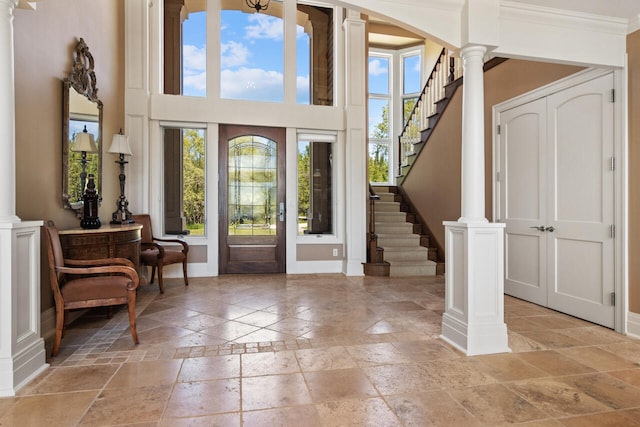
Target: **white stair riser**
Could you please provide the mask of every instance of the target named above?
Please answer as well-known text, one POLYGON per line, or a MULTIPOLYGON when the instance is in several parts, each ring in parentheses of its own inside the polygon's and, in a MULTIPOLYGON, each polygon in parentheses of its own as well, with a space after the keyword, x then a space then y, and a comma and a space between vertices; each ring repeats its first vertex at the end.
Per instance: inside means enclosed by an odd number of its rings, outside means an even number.
POLYGON ((414 234, 409 234, 405 236, 392 235, 388 235, 378 235, 378 246, 385 247, 409 247, 411 248, 420 246, 420 237, 414 234))
POLYGON ((375 202, 376 204, 380 201, 385 202, 395 202, 395 194, 391 193, 380 193, 377 195, 381 198, 379 200, 375 202))
POLYGON ((376 224, 380 223, 391 224, 404 224, 407 220, 407 214, 403 212, 377 212, 376 215, 376 224))
POLYGON ((391 265, 390 268, 390 277, 413 276, 432 276, 436 275, 436 269, 435 265, 419 266, 418 265, 412 266, 395 266, 391 265))
POLYGON ((413 234, 413 225, 408 223, 376 223, 375 228, 377 234, 413 234))
POLYGON ((409 262, 428 262, 428 257, 426 253, 414 252, 406 251, 400 252, 396 252, 388 251, 388 249, 385 249, 384 256, 384 260, 390 262, 394 261, 409 262))
POLYGON ((375 205, 375 211, 376 213, 381 212, 400 212, 400 204, 396 202, 377 202, 375 205))

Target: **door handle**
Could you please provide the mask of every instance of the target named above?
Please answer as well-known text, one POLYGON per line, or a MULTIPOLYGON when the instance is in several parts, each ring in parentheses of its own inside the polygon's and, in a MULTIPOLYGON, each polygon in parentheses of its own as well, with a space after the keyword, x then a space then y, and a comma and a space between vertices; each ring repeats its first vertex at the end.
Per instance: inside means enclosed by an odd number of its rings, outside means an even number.
POLYGON ((532 226, 529 228, 537 229, 539 231, 543 232, 545 231, 545 227, 543 226, 532 226))
POLYGON ((550 227, 546 227, 545 231, 552 232, 556 231, 554 230, 556 229, 552 226, 548 226, 550 227))
POLYGON ((284 222, 285 220, 285 204, 284 202, 280 202, 279 207, 279 220, 280 222, 284 222))

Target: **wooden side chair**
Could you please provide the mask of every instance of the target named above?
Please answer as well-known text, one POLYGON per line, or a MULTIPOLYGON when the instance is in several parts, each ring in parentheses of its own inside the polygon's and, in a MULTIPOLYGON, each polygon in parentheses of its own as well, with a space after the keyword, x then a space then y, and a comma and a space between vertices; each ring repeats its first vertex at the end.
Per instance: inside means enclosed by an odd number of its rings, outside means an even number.
POLYGON ((136 223, 143 225, 142 231, 141 252, 141 264, 153 267, 152 268, 150 283, 154 281, 156 269, 158 273, 158 281, 160 293, 164 293, 163 282, 163 266, 173 264, 182 263, 185 286, 188 286, 187 265, 189 246, 186 242, 178 239, 166 239, 155 237, 152 230, 150 216, 147 214, 132 215, 132 217, 136 223), (181 246, 171 245, 163 245, 157 242, 178 244, 181 246))
POLYGON ((78 260, 64 259, 63 253, 57 228, 52 221, 47 221, 44 226, 47 245, 51 287, 55 301, 56 315, 56 326, 55 339, 52 352, 52 357, 57 355, 64 330, 66 312, 71 309, 86 308, 127 304, 131 334, 135 344, 139 343, 137 334, 135 314, 136 292, 139 282, 139 277, 131 261, 123 258, 117 258, 86 260, 78 260))

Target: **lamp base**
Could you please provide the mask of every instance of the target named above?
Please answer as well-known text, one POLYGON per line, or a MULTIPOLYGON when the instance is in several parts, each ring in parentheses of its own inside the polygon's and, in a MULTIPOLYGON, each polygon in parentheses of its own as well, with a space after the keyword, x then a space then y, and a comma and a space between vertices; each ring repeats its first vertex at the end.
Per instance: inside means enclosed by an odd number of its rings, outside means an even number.
POLYGON ((83 218, 80 223, 81 227, 85 229, 96 229, 100 228, 101 224, 100 219, 97 217, 91 217, 87 218, 83 218))
POLYGON ((132 213, 128 209, 128 202, 122 194, 116 203, 117 207, 116 211, 112 213, 112 219, 111 224, 129 224, 136 222, 132 218, 132 213))

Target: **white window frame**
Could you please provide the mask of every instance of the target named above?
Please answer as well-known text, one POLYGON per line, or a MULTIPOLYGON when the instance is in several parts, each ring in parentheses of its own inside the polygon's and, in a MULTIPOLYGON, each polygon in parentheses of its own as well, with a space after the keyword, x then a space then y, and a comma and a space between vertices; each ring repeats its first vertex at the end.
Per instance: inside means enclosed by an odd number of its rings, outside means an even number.
POLYGON ((297 168, 298 144, 301 141, 307 141, 311 140, 315 141, 332 143, 332 193, 332 198, 331 202, 332 208, 332 232, 324 234, 298 234, 298 224, 297 220, 298 204, 298 186, 295 187, 295 232, 297 244, 304 244, 319 243, 320 239, 324 243, 342 243, 339 237, 339 231, 342 220, 338 212, 338 182, 339 178, 338 173, 338 165, 341 151, 338 144, 338 136, 336 132, 326 132, 314 130, 303 130, 301 129, 296 132, 296 142, 295 146, 296 160, 295 167, 296 181, 297 183, 298 166, 297 168))
POLYGON ((395 51, 382 49, 370 48, 367 57, 367 64, 372 57, 381 57, 387 59, 389 64, 388 77, 388 94, 371 93, 367 87, 367 106, 370 100, 386 100, 389 108, 388 114, 389 126, 387 139, 372 138, 369 133, 369 124, 367 116, 367 168, 368 170, 369 149, 370 145, 374 143, 380 145, 387 145, 388 149, 388 159, 389 165, 388 178, 387 182, 376 182, 373 184, 387 184, 391 185, 395 179, 396 172, 395 169, 395 152, 394 141, 395 129, 392 127, 395 122, 395 104, 394 99, 397 92, 394 72, 397 68, 397 56, 395 51))

